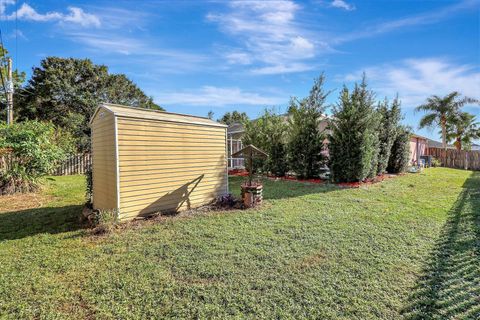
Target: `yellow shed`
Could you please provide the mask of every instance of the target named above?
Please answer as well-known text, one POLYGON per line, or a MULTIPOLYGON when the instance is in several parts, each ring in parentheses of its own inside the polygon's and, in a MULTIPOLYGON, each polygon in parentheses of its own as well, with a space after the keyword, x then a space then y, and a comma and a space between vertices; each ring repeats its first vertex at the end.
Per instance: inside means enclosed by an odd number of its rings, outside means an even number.
POLYGON ((228 191, 227 159, 226 150, 226 126, 206 118, 110 104, 103 104, 97 108, 91 120, 92 138, 92 153, 93 205, 95 209, 116 211, 117 219, 123 221, 157 212, 173 212, 196 207, 209 202, 228 191))

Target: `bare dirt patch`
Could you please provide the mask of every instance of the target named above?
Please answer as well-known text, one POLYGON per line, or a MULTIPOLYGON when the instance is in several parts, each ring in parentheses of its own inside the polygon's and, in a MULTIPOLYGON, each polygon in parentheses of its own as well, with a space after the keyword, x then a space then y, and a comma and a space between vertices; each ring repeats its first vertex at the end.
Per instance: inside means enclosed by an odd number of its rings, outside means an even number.
POLYGON ((38 193, 31 193, 23 194, 19 193, 12 195, 6 195, 0 196, 0 213, 10 212, 28 209, 38 208, 43 206, 47 201, 48 203, 49 198, 45 196, 38 193))
POLYGON ((300 260, 296 262, 296 267, 300 269, 306 269, 313 268, 321 264, 325 261, 327 257, 326 256, 323 252, 318 252, 320 253, 315 253, 307 256, 300 260))

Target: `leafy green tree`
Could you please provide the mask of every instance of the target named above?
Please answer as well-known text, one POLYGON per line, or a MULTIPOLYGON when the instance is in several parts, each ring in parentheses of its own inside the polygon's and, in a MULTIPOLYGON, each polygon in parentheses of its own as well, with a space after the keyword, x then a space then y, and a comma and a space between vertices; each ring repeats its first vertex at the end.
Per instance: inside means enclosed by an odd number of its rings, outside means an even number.
POLYGON ((0 194, 11 194, 17 192, 28 192, 36 190, 38 183, 38 178, 51 172, 60 161, 64 159, 73 152, 73 140, 69 132, 57 127, 49 122, 29 121, 13 123, 12 125, 0 124, 0 150, 3 150, 11 156, 14 161, 0 172, 0 194))
POLYGON ((442 134, 442 145, 445 150, 447 147, 447 126, 448 120, 453 118, 460 110, 465 105, 471 103, 478 103, 479 101, 475 99, 467 97, 462 98, 460 93, 455 91, 443 97, 441 97, 434 95, 428 98, 425 103, 417 107, 415 111, 422 111, 427 112, 420 121, 419 128, 438 126, 440 126, 442 134))
POLYGON ((410 153, 410 142, 411 132, 408 128, 403 126, 397 127, 397 132, 395 140, 392 146, 391 152, 387 168, 387 172, 396 174, 405 172, 408 168, 410 153))
POLYGON ((229 125, 230 125, 236 122, 241 123, 243 123, 249 120, 249 119, 248 115, 244 112, 239 112, 235 110, 236 111, 231 112, 227 112, 219 119, 217 121, 224 124, 229 125))
POLYGON ((461 150, 463 148, 471 146, 473 140, 480 139, 480 123, 476 121, 476 116, 466 112, 459 112, 449 117, 446 127, 446 138, 448 142, 454 141, 454 145, 456 146, 457 150, 461 150))
POLYGON ((323 142, 325 138, 325 134, 320 129, 320 122, 325 109, 325 100, 329 93, 323 89, 325 78, 323 74, 320 77, 314 80, 314 84, 310 92, 309 96, 300 101, 292 98, 289 109, 289 128, 288 151, 289 167, 301 178, 308 178, 319 176, 321 166, 325 159, 322 153, 324 146, 323 142))
MULTIPOLYGON (((261 117, 253 121, 245 120, 243 121, 244 129, 244 133, 242 137, 242 145, 246 146, 251 144, 267 152, 267 132, 266 128, 268 125, 263 117, 261 117)), ((252 164, 253 173, 267 170, 266 165, 266 160, 259 158, 254 158, 252 164)))
POLYGON ((287 125, 285 116, 276 114, 273 110, 266 109, 261 117, 253 121, 247 121, 244 123, 245 131, 242 141, 244 145, 252 144, 260 148, 269 154, 268 159, 257 159, 253 164, 256 169, 262 168, 263 171, 270 172, 276 176, 284 176, 288 169, 287 159, 286 140, 287 125))
POLYGON ((376 174, 378 165, 378 152, 379 148, 378 133, 380 118, 378 113, 374 106, 374 95, 372 91, 368 90, 365 75, 359 86, 357 83, 351 93, 348 88, 344 87, 340 95, 340 100, 337 105, 333 108, 333 117, 330 123, 329 127, 331 131, 329 138, 330 168, 333 180, 337 182, 350 182, 361 181, 376 174))
POLYGON ((377 174, 383 174, 386 170, 390 156, 391 150, 396 137, 397 131, 401 117, 400 101, 399 101, 397 96, 390 105, 387 99, 380 103, 377 109, 380 115, 379 138, 379 148, 377 174))
POLYGON ((246 145, 252 144, 268 153, 269 157, 266 159, 259 159, 254 162, 254 165, 257 169, 261 167, 264 171, 269 172, 278 177, 283 177, 288 170, 286 139, 286 134, 288 126, 284 115, 277 114, 272 110, 265 109, 263 115, 259 118, 253 121, 248 121, 244 122, 245 132, 242 139, 243 144, 246 145))
POLYGON ((48 57, 41 61, 41 67, 34 67, 32 76, 25 88, 19 91, 23 94, 18 97, 16 105, 20 119, 34 119, 52 121, 55 125, 64 128, 73 133, 77 141, 78 148, 84 150, 89 148, 90 135, 89 120, 97 106, 102 102, 123 104, 138 107, 163 110, 154 103, 151 97, 146 96, 136 85, 123 74, 109 74, 107 66, 94 64, 88 59, 48 57))

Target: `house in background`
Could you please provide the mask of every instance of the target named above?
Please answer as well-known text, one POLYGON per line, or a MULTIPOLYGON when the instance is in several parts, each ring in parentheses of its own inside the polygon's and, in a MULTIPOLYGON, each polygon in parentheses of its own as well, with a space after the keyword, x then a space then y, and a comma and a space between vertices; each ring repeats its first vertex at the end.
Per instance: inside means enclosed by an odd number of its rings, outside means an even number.
POLYGON ((412 134, 411 138, 410 139, 410 164, 412 165, 416 165, 420 162, 420 157, 426 155, 428 150, 428 138, 416 134, 412 134))
MULTIPOLYGON (((236 122, 227 127, 227 135, 228 157, 228 165, 229 169, 239 169, 244 168, 244 160, 241 158, 232 158, 230 155, 235 153, 243 148, 242 139, 245 132, 245 129, 242 123, 236 122)), ((328 123, 329 116, 323 115, 319 125, 320 131, 326 130, 328 123)), ((288 113, 283 115, 285 122, 288 121, 288 113)), ((326 139, 325 143, 328 145, 328 141, 326 139)), ((328 157, 328 151, 325 151, 325 152, 328 157)), ((256 121, 255 119, 251 121, 256 121)))
MULTIPOLYGON (((443 146, 441 142, 430 139, 427 139, 428 147, 431 148, 443 148, 443 146)), ((454 145, 448 144, 447 145, 447 149, 456 149, 454 145)))
POLYGON ((474 151, 480 151, 480 146, 479 144, 475 144, 475 143, 471 145, 471 150, 474 151))
POLYGON ((235 158, 231 156, 233 154, 239 151, 243 148, 242 140, 241 140, 244 134, 245 130, 243 124, 238 122, 235 122, 227 127, 227 138, 228 160, 228 170, 237 169, 244 169, 244 158, 235 158))
MULTIPOLYGON (((242 149, 243 145, 241 140, 245 132, 243 124, 237 122, 230 125, 227 129, 228 162, 229 169, 237 169, 244 168, 244 160, 241 158, 232 158, 230 155, 242 149)), ((428 154, 428 147, 434 147, 441 148, 442 144, 441 143, 413 133, 410 139, 410 156, 409 161, 411 165, 416 165, 420 162, 420 158, 428 154)), ((327 129, 329 116, 324 116, 320 123, 320 130, 323 131, 327 129)), ((328 157, 328 140, 325 141, 327 147, 325 153, 328 157)), ((285 122, 289 117, 285 114, 285 122)), ((448 148, 455 148, 449 145, 448 148)))

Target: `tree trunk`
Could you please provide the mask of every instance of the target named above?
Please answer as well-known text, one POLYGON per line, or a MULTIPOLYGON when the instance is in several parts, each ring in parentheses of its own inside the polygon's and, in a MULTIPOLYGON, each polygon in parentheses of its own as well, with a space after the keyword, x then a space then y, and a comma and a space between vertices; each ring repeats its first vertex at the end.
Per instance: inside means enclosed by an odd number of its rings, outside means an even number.
POLYGON ((461 138, 457 137, 455 144, 457 150, 460 151, 462 148, 462 143, 461 138))
POLYGON ((445 151, 447 149, 446 134, 446 116, 442 116, 441 120, 442 132, 442 146, 445 151))

